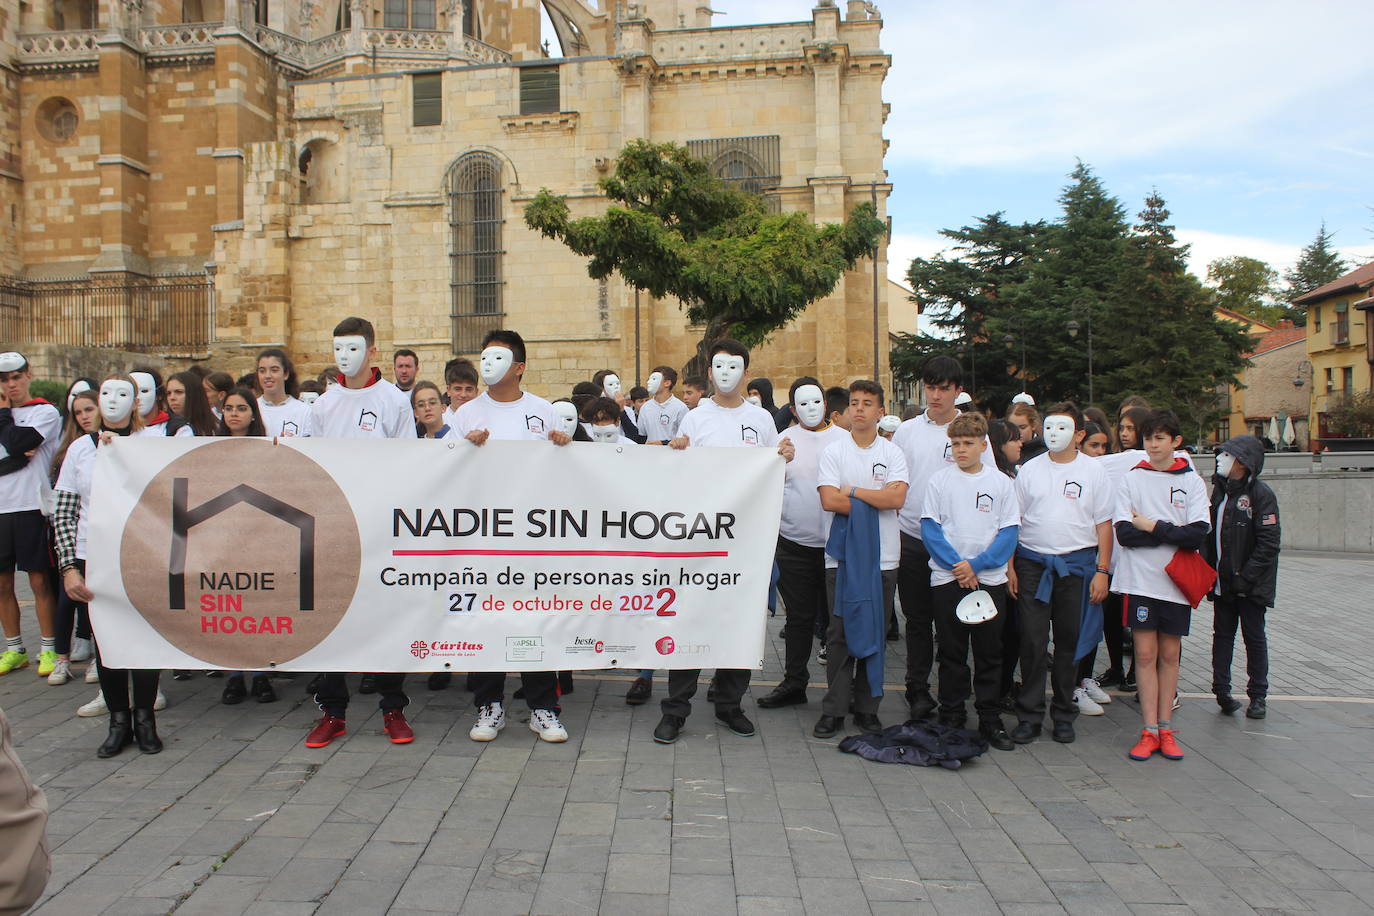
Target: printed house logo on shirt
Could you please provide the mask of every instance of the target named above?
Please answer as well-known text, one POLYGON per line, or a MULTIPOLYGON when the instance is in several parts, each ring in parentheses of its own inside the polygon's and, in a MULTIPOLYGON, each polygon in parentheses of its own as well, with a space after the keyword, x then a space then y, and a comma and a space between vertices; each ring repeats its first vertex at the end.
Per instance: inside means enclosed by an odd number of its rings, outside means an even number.
POLYGON ((1068 499, 1077 500, 1081 498, 1082 494, 1082 485, 1073 481, 1066 481, 1063 490, 1063 496, 1068 499))
POLYGON ((755 446, 759 445, 759 436, 758 432, 755 428, 748 426, 741 426, 741 434, 742 440, 746 445, 755 446))
POLYGON ((871 468, 871 474, 872 480, 876 483, 882 484, 887 481, 888 471, 887 465, 883 463, 874 463, 871 468))
POLYGON ((992 495, 984 493, 977 493, 975 501, 976 509, 981 512, 988 513, 992 512, 995 500, 992 495))
POLYGON ((543 420, 539 417, 535 415, 526 415, 525 420, 528 432, 538 435, 542 435, 546 432, 543 420))
POLYGON ((304 453, 260 439, 217 439, 196 448, 168 464, 147 484, 125 526, 120 547, 121 575, 130 603, 162 636, 179 649, 208 664, 245 669, 267 668, 294 659, 319 645, 345 616, 357 587, 361 554, 358 527, 347 498, 332 477, 304 453), (238 483, 226 488, 225 477, 238 483))
POLYGON ((1170 493, 1170 500, 1173 507, 1181 509, 1186 508, 1186 490, 1179 488, 1171 488, 1170 493))
POLYGON ((944 446, 943 455, 943 460, 948 463, 952 463, 954 460, 952 453, 951 443, 946 442, 944 446))
POLYGON ((285 421, 282 426, 280 435, 283 437, 295 437, 299 435, 299 425, 292 421, 285 421))
POLYGON ((363 410, 360 414, 358 425, 360 429, 366 432, 371 432, 376 428, 377 420, 377 414, 369 410, 363 410))

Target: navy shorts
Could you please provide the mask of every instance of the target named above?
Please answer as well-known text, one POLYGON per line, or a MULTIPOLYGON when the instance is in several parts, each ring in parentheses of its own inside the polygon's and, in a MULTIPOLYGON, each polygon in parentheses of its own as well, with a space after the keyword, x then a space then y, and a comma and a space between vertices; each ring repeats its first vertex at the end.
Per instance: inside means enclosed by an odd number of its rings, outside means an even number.
POLYGON ((1126 625, 1134 629, 1156 631, 1175 636, 1187 636, 1189 632, 1192 609, 1185 604, 1167 601, 1160 599, 1131 595, 1127 601, 1126 625))
POLYGON ((35 572, 49 570, 53 565, 49 548, 48 521, 37 509, 16 512, 0 513, 0 573, 12 572, 17 568, 22 571, 35 572))

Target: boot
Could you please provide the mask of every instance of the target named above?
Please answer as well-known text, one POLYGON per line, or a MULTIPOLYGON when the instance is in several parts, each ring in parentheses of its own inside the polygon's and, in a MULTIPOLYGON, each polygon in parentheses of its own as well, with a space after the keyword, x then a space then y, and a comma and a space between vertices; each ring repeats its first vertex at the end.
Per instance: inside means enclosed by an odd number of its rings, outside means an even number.
POLYGON ((154 713, 152 709, 134 709, 133 714, 133 728, 139 749, 146 754, 157 754, 163 750, 163 744, 157 734, 154 713))
POLYGON ((117 712, 112 711, 110 715, 109 732, 107 738, 97 751, 97 756, 103 759, 110 758, 121 753, 124 748, 133 743, 133 733, 130 723, 130 715, 129 711, 117 712))

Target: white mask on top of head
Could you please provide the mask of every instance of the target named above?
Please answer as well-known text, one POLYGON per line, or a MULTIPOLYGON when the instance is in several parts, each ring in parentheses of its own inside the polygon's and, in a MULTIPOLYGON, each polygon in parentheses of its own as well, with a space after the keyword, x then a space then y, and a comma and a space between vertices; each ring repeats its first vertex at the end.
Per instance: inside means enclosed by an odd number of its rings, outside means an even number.
POLYGON ((619 441, 620 435, 620 429, 618 425, 591 425, 589 431, 592 441, 598 443, 615 443, 619 441))
POLYGON ((621 390, 621 381, 617 375, 613 373, 603 377, 603 390, 607 397, 614 399, 621 390))
POLYGON ((1061 452, 1072 447, 1075 433, 1075 425, 1072 418, 1064 415, 1052 415, 1044 420, 1042 431, 1043 438, 1046 446, 1051 452, 1061 452))
POLYGON ((573 436, 576 430, 578 420, 576 407, 573 403, 566 401, 555 402, 552 406, 558 418, 558 429, 566 435, 573 436))
POLYGON ((654 372, 648 377, 646 386, 651 398, 658 394, 663 382, 663 375, 658 372, 654 372))
POLYGON ((891 433, 895 433, 900 426, 902 421, 897 415, 887 414, 882 417, 878 423, 878 429, 883 432, 891 433))
POLYGON ((368 347, 365 337, 360 334, 333 337, 333 344, 335 363, 341 374, 347 378, 356 377, 361 371, 367 359, 368 347))
POLYGON ((488 387, 498 384, 505 378, 513 363, 513 353, 509 347, 492 345, 485 348, 481 353, 479 370, 483 381, 488 387))
POLYGON ((723 394, 731 394, 737 391, 743 381, 745 369, 745 362, 742 357, 722 352, 712 356, 711 375, 712 379, 718 391, 723 394))
POLYGON ((156 389, 154 380, 151 374, 143 372, 131 372, 130 376, 137 385, 137 399, 140 415, 146 416, 152 412, 156 402, 156 389))
POLYGON ((1224 478, 1229 476, 1236 463, 1236 458, 1229 453, 1224 451, 1218 453, 1216 457, 1216 471, 1217 475, 1224 478))
POLYGON ((122 425, 127 421, 137 402, 136 390, 130 382, 120 379, 110 379, 103 383, 99 392, 99 405, 101 416, 106 423, 112 425, 122 425))
POLYGON ((75 396, 83 392, 91 390, 90 384, 84 381, 76 381, 73 385, 67 396, 67 400, 66 404, 68 413, 70 413, 74 402, 75 396))
POLYGON ((825 415, 825 403, 823 391, 816 385, 807 384, 797 388, 793 398, 792 406, 800 422, 805 427, 814 429, 823 423, 825 415))
POLYGON ((970 394, 965 391, 956 396, 954 403, 958 408, 972 403, 972 398, 970 394))
POLYGON ((320 396, 318 392, 310 391, 305 392, 301 392, 299 398, 301 401, 307 405, 312 405, 320 396))

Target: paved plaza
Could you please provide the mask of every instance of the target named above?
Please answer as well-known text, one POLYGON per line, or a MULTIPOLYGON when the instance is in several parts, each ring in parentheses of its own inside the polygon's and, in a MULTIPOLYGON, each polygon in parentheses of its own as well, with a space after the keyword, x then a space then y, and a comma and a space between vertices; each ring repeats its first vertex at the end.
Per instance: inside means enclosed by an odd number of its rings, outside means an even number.
MULTIPOLYGON (((1043 740, 1008 753, 992 751, 958 771, 869 763, 810 736, 822 692, 813 688, 811 705, 769 712, 745 703, 759 736, 744 739, 717 728, 702 689, 679 744, 659 747, 650 740, 665 682, 657 681, 655 703, 625 707, 626 672, 586 673, 564 703, 569 743, 544 745, 524 726, 521 702, 500 739, 485 746, 467 740, 474 711, 458 677, 452 689, 434 693, 413 677, 408 715, 419 737, 407 747, 387 743, 373 697, 354 697, 347 737, 320 751, 301 744, 318 711, 303 694, 306 678, 276 681, 281 703, 221 706, 222 680, 163 681, 171 705, 158 716, 165 752, 96 759, 107 722, 73 715, 97 689, 78 682, 50 688, 28 668, 0 679, 0 701, 14 726, 19 754, 49 797, 53 872, 40 914, 424 914, 653 914, 1188 913, 1374 913, 1374 673, 1369 603, 1374 591, 1374 563, 1365 558, 1286 554, 1281 562, 1279 605, 1269 617, 1273 668, 1269 719, 1220 716, 1209 694, 1210 613, 1205 602, 1184 649, 1183 707, 1177 714, 1186 760, 1133 763, 1124 756, 1140 726, 1136 705, 1119 695, 1100 719, 1079 718, 1075 744, 1043 740)), ((780 617, 768 623, 770 657, 752 692, 761 696, 780 678, 780 617)), ((901 719, 901 691, 890 691, 881 708, 885 723, 901 719)), ((888 657, 888 683, 899 682, 903 661, 896 650, 888 657)), ((25 634, 37 643, 30 603, 25 634)))

